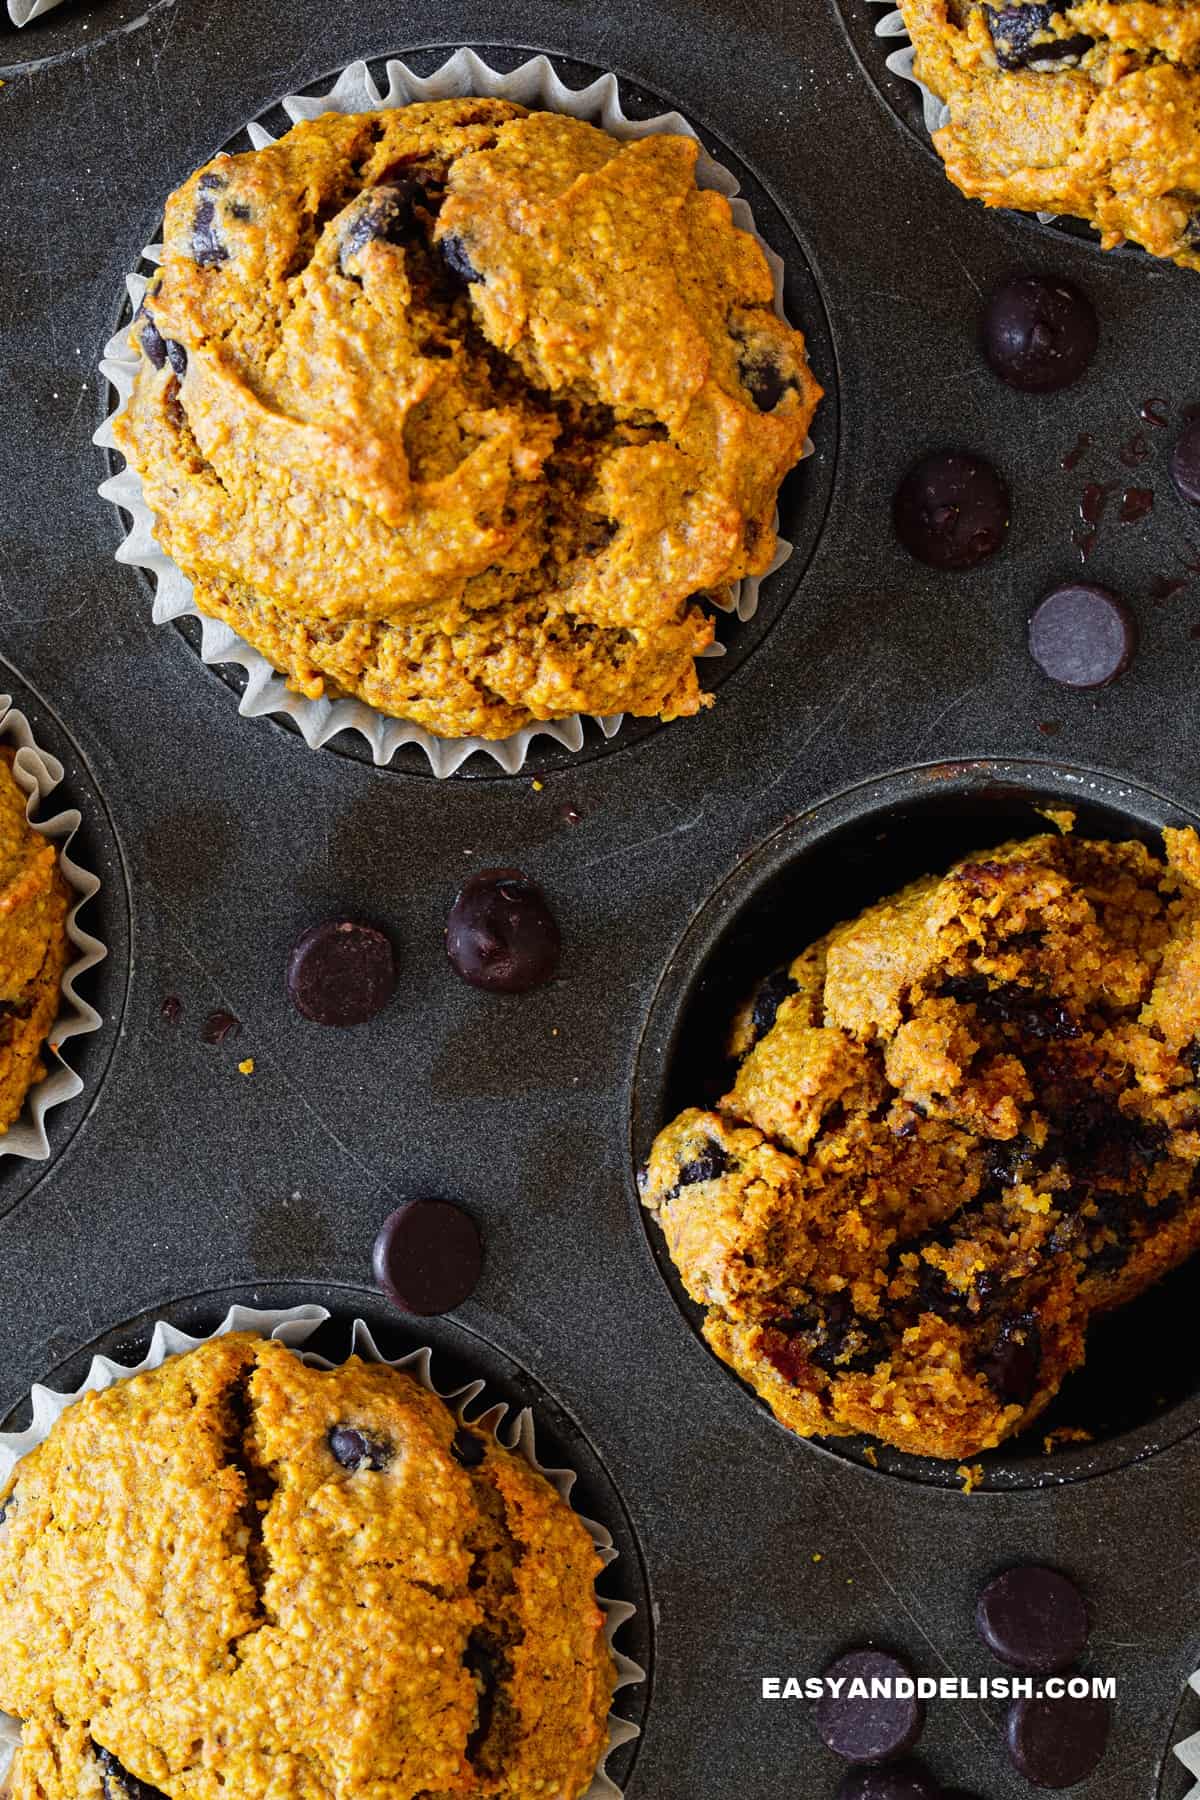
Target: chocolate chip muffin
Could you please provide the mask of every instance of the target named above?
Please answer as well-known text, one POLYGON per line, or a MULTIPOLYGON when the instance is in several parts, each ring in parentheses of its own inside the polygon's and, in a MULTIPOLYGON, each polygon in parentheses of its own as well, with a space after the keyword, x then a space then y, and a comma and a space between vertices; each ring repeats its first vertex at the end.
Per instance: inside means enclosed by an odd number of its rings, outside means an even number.
POLYGON ((68 960, 69 944, 65 926, 70 897, 58 865, 56 846, 31 828, 26 819, 26 798, 12 776, 14 751, 0 746, 0 1133, 6 1132, 20 1114, 28 1092, 47 1072, 42 1059, 45 1042, 60 1008, 62 977, 68 960))
POLYGON ((915 74, 950 108, 950 121, 933 137, 951 179, 965 194, 991 205, 1075 216, 1096 227, 1106 249, 1128 240, 1191 269, 1200 269, 1200 11, 1195 4, 1150 0, 1012 0, 995 6, 971 0, 898 0, 916 51, 915 74))
POLYGON ((131 332, 140 367, 115 437, 140 476, 160 544, 192 580, 198 607, 232 626, 309 698, 352 696, 446 737, 501 738, 530 723, 581 713, 681 717, 704 705, 694 661, 715 635, 706 600, 772 562, 777 488, 802 451, 820 391, 806 365, 804 339, 775 316, 771 273, 758 242, 733 224, 728 201, 695 185, 696 141, 658 134, 625 144, 579 120, 483 99, 434 102, 355 116, 325 114, 258 152, 216 158, 167 202, 164 262, 131 332))
POLYGON ((10 1784, 13 1800, 211 1800, 283 1794, 315 1799, 447 1800, 452 1794, 574 1800, 587 1789, 604 1749, 613 1670, 593 1585, 600 1564, 584 1525, 543 1478, 484 1432, 460 1427, 444 1405, 404 1374, 355 1359, 329 1373, 311 1369, 278 1343, 232 1334, 71 1404, 42 1443, 19 1463, 4 1495, 0 1545, 0 1706, 24 1722, 10 1784))
POLYGON ((1042 834, 925 878, 832 931, 762 983, 734 1018, 729 1043, 735 1078, 714 1110, 686 1110, 658 1136, 642 1180, 642 1199, 657 1219, 689 1294, 706 1309, 705 1337, 800 1435, 869 1433, 909 1453, 968 1458, 1029 1425, 1083 1358, 1090 1316, 1125 1304, 1200 1245, 1200 841, 1191 829, 1166 831, 1166 860, 1141 845, 1042 834))

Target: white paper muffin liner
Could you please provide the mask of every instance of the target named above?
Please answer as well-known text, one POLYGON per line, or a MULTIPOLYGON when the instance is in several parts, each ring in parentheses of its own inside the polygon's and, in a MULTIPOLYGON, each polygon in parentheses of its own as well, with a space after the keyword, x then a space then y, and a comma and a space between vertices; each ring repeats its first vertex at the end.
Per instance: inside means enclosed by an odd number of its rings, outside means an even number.
MULTIPOLYGON (((1195 1780, 1196 1785, 1189 1789, 1184 1800, 1200 1800, 1200 1731, 1191 1735, 1174 1746, 1175 1755, 1195 1780)), ((1189 1678, 1189 1686, 1200 1696, 1200 1669, 1196 1669, 1189 1678)))
POLYGON ((80 910, 100 890, 101 881, 72 858, 69 848, 82 820, 79 811, 71 808, 45 819, 38 816, 43 804, 63 780, 62 764, 36 744, 28 721, 6 695, 0 695, 0 741, 14 750, 13 778, 26 797, 26 819, 34 830, 59 846, 59 868, 74 898, 66 918, 66 932, 75 955, 63 973, 59 1011, 42 1054, 48 1073, 30 1088, 19 1117, 0 1138, 0 1154, 44 1161, 50 1154, 45 1117, 53 1108, 80 1095, 84 1084, 60 1052, 63 1042, 99 1029, 102 1016, 80 996, 75 986, 81 976, 107 956, 106 946, 77 923, 80 910))
POLYGON ((61 4, 63 0, 7 0, 8 14, 14 25, 22 27, 61 4))
MULTIPOLYGON (((886 67, 894 74, 915 86, 922 96, 924 123, 929 136, 949 123, 951 115, 950 107, 917 78, 914 69, 915 53, 902 12, 894 6, 894 0, 870 0, 870 4, 882 4, 891 8, 876 24, 875 35, 883 40, 898 39, 901 46, 886 57, 886 67)), ((1038 211, 1035 216, 1043 224, 1053 223, 1058 215, 1052 212, 1038 211)))
MULTIPOLYGON (((156 580, 153 621, 161 625, 186 616, 199 621, 203 662, 241 666, 247 679, 238 707, 243 716, 287 715, 312 749, 321 748, 342 730, 356 731, 369 743, 375 764, 385 766, 405 743, 423 750, 436 777, 453 775, 474 752, 488 755, 510 775, 522 769, 532 741, 545 735, 572 752, 584 748, 584 719, 579 715, 531 725, 502 740, 440 738, 412 722, 391 718, 354 699, 312 701, 290 691, 273 666, 226 625, 203 615, 195 605, 191 583, 156 544, 139 477, 129 466, 100 485, 99 493, 129 514, 131 520, 116 559, 147 570, 156 580)), ((460 49, 429 77, 420 77, 399 59, 386 62, 388 89, 380 94, 365 61, 348 66, 324 96, 287 95, 280 103, 293 123, 332 111, 350 113, 463 96, 497 97, 587 120, 623 141, 661 132, 698 137, 690 123, 674 110, 643 122, 625 117, 616 76, 607 73, 579 91, 563 84, 546 55, 534 56, 509 73, 496 72, 474 50, 460 49)), ((735 224, 754 235, 766 255, 775 285, 775 311, 784 320, 784 264, 757 232, 751 210, 733 173, 710 157, 702 145, 695 175, 699 187, 718 191, 730 200, 735 224)), ((102 448, 116 449, 110 426, 129 398, 138 363, 125 325, 107 345, 99 369, 120 396, 120 403, 93 439, 102 448)), ((737 585, 728 610, 744 623, 756 613, 762 577, 747 577, 737 585)), ((133 273, 125 278, 129 301, 135 312, 147 290, 147 277, 133 273)), ((262 125, 252 121, 245 129, 255 149, 276 141, 262 125)), ((619 715, 594 718, 605 738, 612 739, 624 719, 619 715)), ((773 574, 791 555, 792 545, 781 538, 768 574, 773 574)), ((143 260, 157 266, 163 248, 157 243, 143 250, 143 260)), ((703 653, 707 658, 725 654, 716 642, 703 653)), ((809 439, 801 457, 813 454, 809 439)))
MULTIPOLYGON (((19 1460, 45 1439, 62 1413, 87 1392, 103 1390, 142 1372, 160 1367, 168 1357, 191 1350, 207 1340, 236 1332, 253 1332, 281 1342, 320 1369, 336 1366, 316 1353, 304 1354, 302 1346, 331 1316, 325 1307, 309 1304, 287 1309, 260 1310, 234 1305, 214 1332, 197 1338, 160 1319, 155 1325, 148 1354, 133 1368, 102 1355, 94 1356, 85 1381, 73 1392, 62 1393, 37 1383, 30 1389, 31 1424, 20 1433, 0 1433, 0 1490, 4 1487, 19 1460)), ((552 1485, 567 1505, 577 1476, 573 1470, 547 1467, 538 1459, 533 1411, 526 1407, 512 1417, 506 1403, 499 1402, 470 1417, 469 1424, 490 1433, 501 1447, 519 1454, 552 1485)), ((392 1361, 382 1356, 365 1321, 353 1320, 351 1354, 409 1373, 428 1392, 441 1399, 460 1422, 488 1385, 480 1378, 449 1392, 440 1391, 432 1378, 433 1349, 425 1346, 392 1361)), ((596 1595, 605 1617, 604 1634, 616 1667, 615 1692, 645 1680, 645 1671, 615 1646, 613 1637, 637 1610, 629 1603, 596 1595)), ((609 1712, 608 1743, 583 1800, 621 1800, 621 1791, 604 1771, 611 1752, 640 1735, 638 1727, 609 1712)), ((21 1738, 21 1722, 0 1712, 0 1795, 7 1794, 10 1765, 21 1738)), ((606 1527, 579 1514, 606 1569, 618 1556, 606 1527)))

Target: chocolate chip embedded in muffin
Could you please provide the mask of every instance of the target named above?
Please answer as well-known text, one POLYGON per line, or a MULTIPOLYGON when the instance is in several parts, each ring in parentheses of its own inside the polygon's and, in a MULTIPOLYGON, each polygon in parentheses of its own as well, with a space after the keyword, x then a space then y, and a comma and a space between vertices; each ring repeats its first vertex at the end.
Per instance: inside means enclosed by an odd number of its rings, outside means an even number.
POLYGON ((335 1460, 344 1468, 354 1471, 365 1468, 378 1472, 386 1468, 391 1460, 391 1452, 388 1446, 371 1438, 361 1430, 346 1426, 336 1426, 330 1432, 328 1438, 330 1450, 335 1460))
POLYGON ((96 1759, 100 1766, 104 1800, 167 1800, 162 1792, 130 1774, 109 1750, 96 1746, 96 1759))
POLYGON ((1094 45, 1094 39, 1083 34, 1063 36, 1055 30, 1055 23, 1067 10, 1068 0, 1049 0, 1048 4, 1033 0, 1024 0, 1019 4, 1000 6, 985 5, 983 9, 999 67, 1006 71, 1029 68, 1040 71, 1065 65, 1074 67, 1094 45))

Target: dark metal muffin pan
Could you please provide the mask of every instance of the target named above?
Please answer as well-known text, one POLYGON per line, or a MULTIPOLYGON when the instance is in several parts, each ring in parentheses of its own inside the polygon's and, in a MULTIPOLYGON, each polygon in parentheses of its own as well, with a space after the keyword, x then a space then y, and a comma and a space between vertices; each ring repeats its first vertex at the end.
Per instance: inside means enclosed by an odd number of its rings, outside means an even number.
MULTIPOLYGON (((1200 557, 1200 521, 1170 494, 1164 463, 1183 406, 1200 399, 1194 354, 1196 279, 968 205, 870 91, 832 1, 632 0, 435 1, 418 15, 372 0, 337 9, 309 0, 175 0, 87 45, 81 24, 121 13, 121 0, 74 0, 42 25, 2 34, 0 257, 0 611, 4 654, 76 743, 133 897, 128 946, 104 968, 129 994, 109 1001, 111 1066, 79 1101, 71 1139, 27 1188, 0 1166, 0 1408, 126 1319, 170 1307, 178 1296, 273 1283, 301 1298, 366 1284, 373 1233, 401 1194, 442 1194, 467 1203, 487 1233, 484 1282, 462 1312, 424 1335, 532 1372, 586 1436, 629 1516, 651 1592, 653 1690, 627 1792, 631 1800, 826 1800, 838 1778, 802 1704, 761 1701, 762 1675, 815 1672, 843 1646, 892 1642, 925 1673, 987 1673, 970 1621, 978 1585, 999 1564, 1029 1556, 1061 1564, 1088 1590, 1093 1660, 1120 1680, 1114 1741, 1084 1800, 1179 1800, 1188 1783, 1167 1753, 1200 1640, 1192 1567, 1200 1476, 1191 1363, 1138 1328, 1123 1345, 1130 1366, 1161 1360, 1166 1411, 1129 1424, 1157 1453, 1047 1487, 972 1494, 872 1470, 787 1436, 700 1345, 655 1264, 631 1194, 630 1125, 638 1047, 693 920, 758 845, 860 783, 926 763, 992 761, 1104 770, 1182 818, 1200 810, 1200 580, 1157 604, 1157 578, 1200 557), (446 783, 308 749, 271 721, 247 721, 179 633, 152 626, 139 578, 112 561, 117 524, 94 490, 107 471, 90 439, 109 402, 94 371, 122 286, 173 184, 280 96, 359 56, 430 54, 499 40, 604 69, 682 111, 761 188, 801 303, 810 277, 829 321, 817 372, 839 394, 816 433, 838 479, 810 561, 760 642, 723 681, 712 713, 508 779, 486 769, 446 783), (1157 507, 1143 526, 1104 525, 1088 573, 1130 598, 1143 636, 1133 670, 1093 697, 1053 690, 1027 660, 1024 624, 1039 596, 1079 567, 1071 540, 1081 487, 1091 479, 1153 486, 1157 507), (463 874, 496 862, 524 866, 551 894, 567 944, 560 982, 523 999, 494 1000, 459 985, 443 963, 442 922, 463 874), (1024 267, 1067 274, 1094 298, 1104 327, 1098 362, 1077 390, 1035 401, 1000 387, 975 348, 980 298, 1002 275, 1024 267), (971 575, 945 578, 912 563, 892 540, 888 504, 897 477, 921 451, 953 444, 991 456, 1011 482, 1014 522, 1003 553, 971 575), (282 967, 297 932, 333 910, 363 912, 394 931, 403 969, 397 1001, 371 1028, 324 1033, 289 1011, 282 967), (200 1041, 204 1016, 221 1007, 243 1022, 218 1048, 200 1041), (1140 424, 1143 401, 1169 400, 1169 429, 1140 424), (1095 444, 1074 472, 1059 466, 1082 432, 1095 444), (1128 469, 1119 452, 1143 430, 1148 460, 1128 469), (177 1026, 159 1013, 169 994, 183 1002, 177 1026)), ((922 1748, 938 1774, 989 1800, 1030 1795, 1005 1760, 996 1707, 935 1704, 922 1748)), ((1152 825, 1159 814, 1137 797, 1110 803, 1152 825)))

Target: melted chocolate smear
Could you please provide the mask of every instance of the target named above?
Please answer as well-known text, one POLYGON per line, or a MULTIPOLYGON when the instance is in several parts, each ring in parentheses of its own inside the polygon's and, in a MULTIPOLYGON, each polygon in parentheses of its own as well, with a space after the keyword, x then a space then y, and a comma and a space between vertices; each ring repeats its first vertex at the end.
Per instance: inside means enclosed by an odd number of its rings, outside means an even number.
POLYGON ((1065 471, 1069 472, 1075 469, 1095 442, 1091 434, 1083 433, 1079 437, 1075 445, 1063 455, 1060 466, 1065 471))
POLYGON ((112 1753, 97 1744, 95 1751, 101 1770, 103 1792, 106 1800, 167 1800, 162 1793, 129 1773, 112 1753))
POLYGON ((1131 487, 1124 492, 1120 513, 1120 522, 1124 525, 1137 523, 1147 517, 1153 509, 1155 498, 1153 490, 1131 487))

